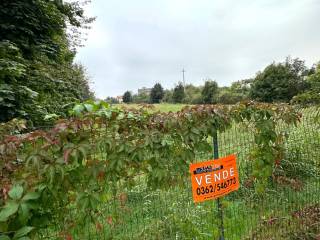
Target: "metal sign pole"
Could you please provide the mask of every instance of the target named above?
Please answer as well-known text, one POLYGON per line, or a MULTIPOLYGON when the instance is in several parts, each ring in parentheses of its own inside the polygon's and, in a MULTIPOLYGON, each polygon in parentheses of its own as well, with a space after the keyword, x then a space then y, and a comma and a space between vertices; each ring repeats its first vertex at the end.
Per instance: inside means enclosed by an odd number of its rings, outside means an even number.
MULTIPOLYGON (((217 202, 218 208, 218 212, 220 220, 220 233, 219 240, 225 240, 224 235, 224 229, 223 216, 223 212, 220 200, 218 197, 217 202)), ((218 159, 219 158, 218 141, 218 137, 217 130, 215 130, 213 136, 213 145, 214 155, 214 159, 218 159)))

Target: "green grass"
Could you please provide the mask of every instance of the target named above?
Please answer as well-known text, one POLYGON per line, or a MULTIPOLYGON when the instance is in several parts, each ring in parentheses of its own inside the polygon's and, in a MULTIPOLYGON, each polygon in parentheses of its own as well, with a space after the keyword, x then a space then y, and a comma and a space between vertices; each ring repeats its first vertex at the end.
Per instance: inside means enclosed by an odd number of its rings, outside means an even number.
POLYGON ((184 104, 173 104, 163 103, 161 104, 154 104, 156 110, 160 111, 161 112, 171 112, 169 111, 175 112, 179 111, 184 107, 188 105, 184 104))
MULTIPOLYGON (((148 104, 151 108, 150 107, 150 111, 170 112, 177 112, 179 111, 184 107, 188 105, 184 104, 174 104, 166 103, 162 103, 160 104, 148 104)), ((126 108, 138 108, 142 106, 143 105, 135 104, 119 104, 115 106, 118 106, 126 108)))
MULTIPOLYGON (((75 236, 85 239, 113 239, 121 240, 137 239, 179 239, 188 240, 197 239, 201 240, 210 239, 218 239, 218 231, 219 221, 216 202, 210 201, 199 204, 194 204, 191 198, 189 186, 173 188, 168 191, 159 190, 157 191, 150 191, 145 188, 142 180, 142 185, 138 185, 132 190, 128 191, 128 201, 125 206, 121 206, 118 201, 114 201, 109 206, 104 209, 104 215, 98 220, 101 222, 105 221, 106 216, 113 215, 114 225, 105 224, 104 228, 101 232, 97 232, 94 225, 73 234, 75 236), (109 238, 102 237, 107 235, 109 238)), ((269 192, 259 199, 252 201, 244 198, 240 199, 232 200, 227 197, 223 201, 225 235, 226 239, 262 239, 272 239, 271 236, 280 236, 274 239, 291 240, 289 233, 298 235, 306 233, 311 227, 301 223, 294 217, 294 213, 306 207, 319 203, 318 195, 319 183, 309 182, 307 187, 300 191, 296 191, 289 187, 280 187, 275 190, 269 192)), ((309 232, 310 235, 315 233, 309 232)))

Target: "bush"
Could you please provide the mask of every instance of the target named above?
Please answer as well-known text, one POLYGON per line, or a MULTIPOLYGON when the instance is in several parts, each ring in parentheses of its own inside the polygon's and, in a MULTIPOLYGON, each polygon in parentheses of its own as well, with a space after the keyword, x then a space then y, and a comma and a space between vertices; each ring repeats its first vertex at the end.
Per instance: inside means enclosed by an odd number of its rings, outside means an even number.
POLYGON ((206 81, 201 93, 202 95, 202 97, 203 103, 208 104, 217 103, 218 91, 218 86, 217 82, 211 80, 207 80, 209 81, 206 81))
POLYGON ((153 103, 160 103, 161 99, 162 100, 164 96, 164 91, 160 83, 156 83, 152 89, 150 95, 150 102, 153 103))
POLYGON ((172 98, 174 103, 182 103, 185 97, 185 91, 183 86, 182 83, 180 83, 174 88, 172 98))
POLYGON ((132 96, 131 92, 127 91, 126 91, 123 96, 123 101, 124 103, 128 103, 132 102, 132 96))
MULTIPOLYGON (((144 175, 148 188, 164 188, 184 183, 188 173, 188 166, 195 157, 196 152, 207 152, 211 150, 211 143, 206 140, 214 133, 213 126, 220 131, 230 128, 233 121, 242 122, 252 122, 255 135, 254 153, 257 157, 254 163, 263 175, 255 174, 257 181, 262 184, 270 176, 268 171, 274 167, 276 158, 281 151, 275 127, 278 120, 283 119, 289 124, 297 121, 297 115, 293 109, 284 105, 272 105, 249 103, 230 107, 206 105, 187 107, 176 113, 160 113, 152 114, 145 110, 125 110, 114 108, 103 102, 91 102, 76 105, 71 112, 72 118, 58 121, 56 125, 48 131, 40 130, 21 135, 4 136, 0 142, 1 183, 0 210, 1 232, 6 232, 5 237, 13 237, 23 232, 25 236, 49 225, 62 225, 67 228, 70 224, 81 227, 88 222, 96 222, 100 214, 99 205, 109 204, 110 194, 115 194, 114 186, 125 180, 128 188, 138 181, 137 175, 144 175), (66 219, 63 213, 72 211, 78 215, 76 219, 66 219), (260 156, 264 161, 261 165, 260 156), (172 175, 172 169, 176 170, 172 175)), ((177 220, 178 228, 188 227, 177 220)))

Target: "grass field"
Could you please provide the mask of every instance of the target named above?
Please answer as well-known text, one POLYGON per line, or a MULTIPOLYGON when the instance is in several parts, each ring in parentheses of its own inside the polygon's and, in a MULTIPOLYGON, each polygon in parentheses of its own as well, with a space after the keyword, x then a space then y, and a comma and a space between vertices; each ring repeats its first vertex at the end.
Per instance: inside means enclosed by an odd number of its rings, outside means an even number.
MULTIPOLYGON (((159 104, 148 104, 148 107, 149 105, 151 111, 169 112, 175 112, 179 111, 184 107, 188 105, 184 104, 176 104, 163 103, 159 104)), ((126 108, 138 108, 142 106, 143 105, 135 104, 118 104, 115 106, 118 106, 126 108)))

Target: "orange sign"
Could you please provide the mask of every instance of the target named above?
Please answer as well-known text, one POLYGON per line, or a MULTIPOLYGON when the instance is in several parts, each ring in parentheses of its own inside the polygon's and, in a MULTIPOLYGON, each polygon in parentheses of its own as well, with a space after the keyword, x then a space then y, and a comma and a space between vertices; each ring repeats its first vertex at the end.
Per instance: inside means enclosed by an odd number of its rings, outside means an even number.
POLYGON ((195 163, 190 165, 191 178, 192 184, 192 190, 194 202, 200 202, 204 201, 218 198, 238 189, 239 187, 239 176, 236 164, 236 155, 229 155, 229 156, 222 158, 199 163, 195 163))

